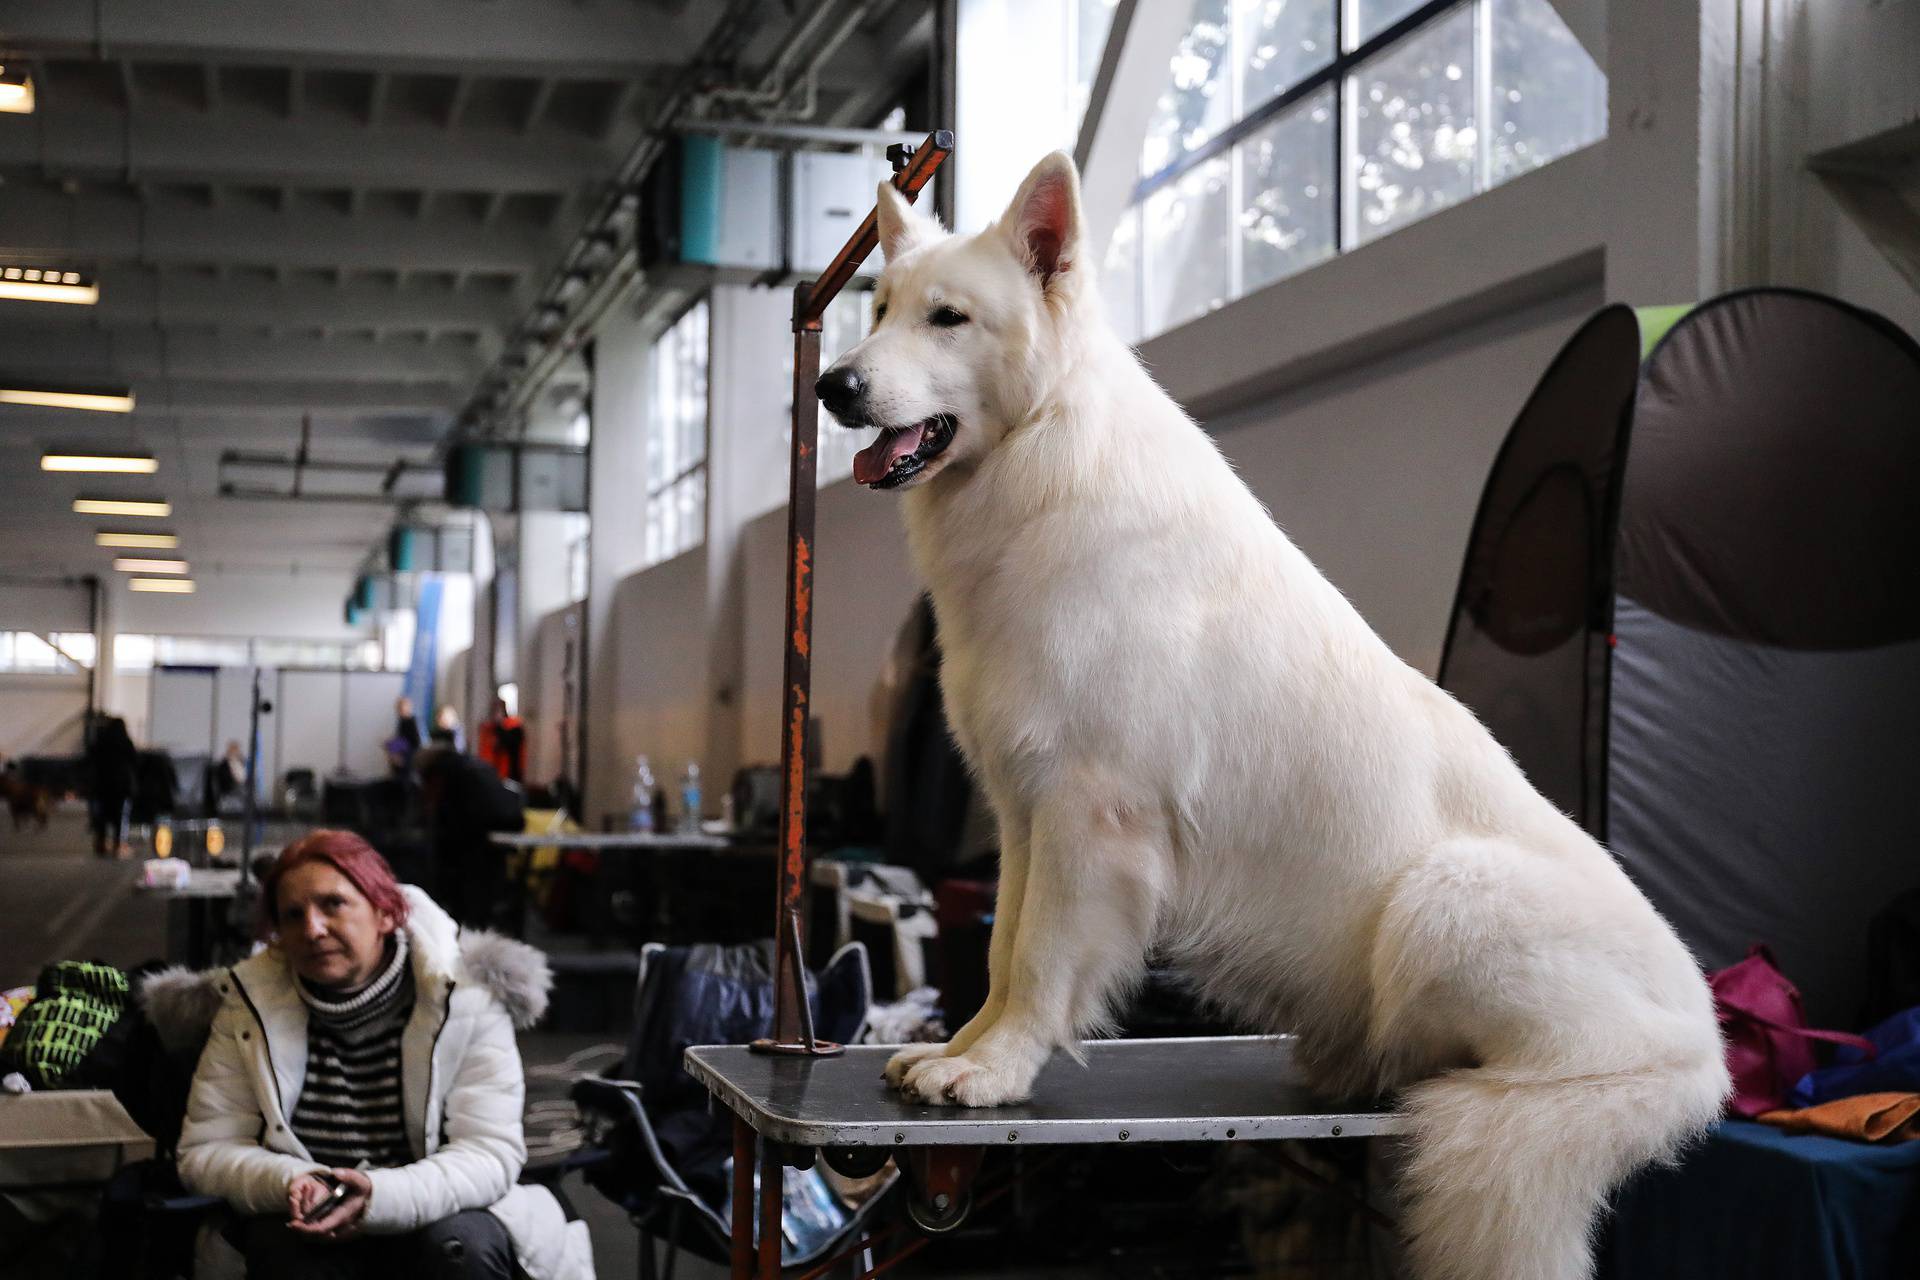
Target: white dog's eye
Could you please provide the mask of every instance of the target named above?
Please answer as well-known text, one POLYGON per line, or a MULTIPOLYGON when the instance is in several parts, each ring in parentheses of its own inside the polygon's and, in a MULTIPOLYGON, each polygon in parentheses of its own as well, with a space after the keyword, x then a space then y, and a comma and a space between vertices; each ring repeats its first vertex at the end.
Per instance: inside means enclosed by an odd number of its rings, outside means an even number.
POLYGON ((884 318, 888 309, 886 303, 879 303, 874 307, 873 322, 877 326, 884 318))
POLYGON ((931 312, 928 317, 928 322, 938 327, 956 327, 969 322, 969 317, 963 313, 951 307, 942 306, 931 312))

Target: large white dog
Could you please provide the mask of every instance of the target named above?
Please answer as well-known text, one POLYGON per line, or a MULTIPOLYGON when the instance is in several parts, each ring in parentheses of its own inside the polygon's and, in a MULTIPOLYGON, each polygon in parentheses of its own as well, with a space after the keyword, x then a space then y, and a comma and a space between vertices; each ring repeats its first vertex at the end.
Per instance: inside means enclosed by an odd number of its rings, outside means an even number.
POLYGON ((842 422, 887 428, 856 460, 856 479, 876 489, 903 489, 910 549, 933 594, 944 647, 942 682, 954 731, 999 820, 1003 856, 988 1003, 947 1045, 909 1048, 891 1061, 888 1079, 924 1100, 981 1106, 1023 1099, 1050 1053, 1104 1027, 1152 944, 1176 959, 1208 999, 1260 1028, 1295 1032, 1312 1081, 1339 1096, 1395 1091, 1415 1129, 1402 1192, 1410 1261, 1423 1280, 1575 1280, 1590 1273, 1589 1230, 1608 1190, 1639 1164, 1664 1156, 1718 1114, 1729 1085, 1709 992, 1688 951, 1602 848, 1542 797, 1469 711, 1397 658, 1278 528, 1207 437, 1152 380, 1107 323, 1090 276, 1075 169, 1058 153, 1034 168, 999 224, 974 237, 952 237, 882 184, 878 221, 885 260, 871 334, 823 374, 817 391, 842 422))

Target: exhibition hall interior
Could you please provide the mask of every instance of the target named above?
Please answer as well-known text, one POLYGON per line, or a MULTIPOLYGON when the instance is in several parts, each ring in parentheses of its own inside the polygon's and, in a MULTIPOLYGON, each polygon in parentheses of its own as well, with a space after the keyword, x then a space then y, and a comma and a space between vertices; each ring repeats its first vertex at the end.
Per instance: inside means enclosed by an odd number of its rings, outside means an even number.
POLYGON ((435 1276, 543 1280, 927 1276, 1444 1280, 1895 1279, 1920 1255, 1920 3, 1708 0, 0 0, 0 1089, 0 1278, 435 1276))

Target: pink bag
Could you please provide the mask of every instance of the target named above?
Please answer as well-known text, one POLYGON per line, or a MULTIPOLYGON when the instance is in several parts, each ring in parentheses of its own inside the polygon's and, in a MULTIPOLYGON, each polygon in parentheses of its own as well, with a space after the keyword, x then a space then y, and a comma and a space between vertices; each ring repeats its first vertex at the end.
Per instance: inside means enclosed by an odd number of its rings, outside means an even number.
POLYGON ((1862 1036, 1807 1028, 1800 993, 1776 966, 1766 945, 1755 943, 1744 960, 1708 975, 1725 1043, 1727 1064, 1735 1086, 1728 1110, 1748 1118, 1782 1107, 1793 1085, 1816 1066, 1812 1040, 1851 1045, 1873 1056, 1875 1047, 1862 1036))

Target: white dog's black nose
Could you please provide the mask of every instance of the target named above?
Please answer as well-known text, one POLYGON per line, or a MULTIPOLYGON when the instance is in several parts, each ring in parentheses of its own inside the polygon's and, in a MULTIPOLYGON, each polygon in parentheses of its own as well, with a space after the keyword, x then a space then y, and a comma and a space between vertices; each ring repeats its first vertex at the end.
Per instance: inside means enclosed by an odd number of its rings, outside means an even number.
POLYGON ((868 390, 867 380, 855 369, 848 367, 830 369, 819 378, 815 385, 816 394, 828 411, 838 417, 845 418, 855 416, 868 390))

